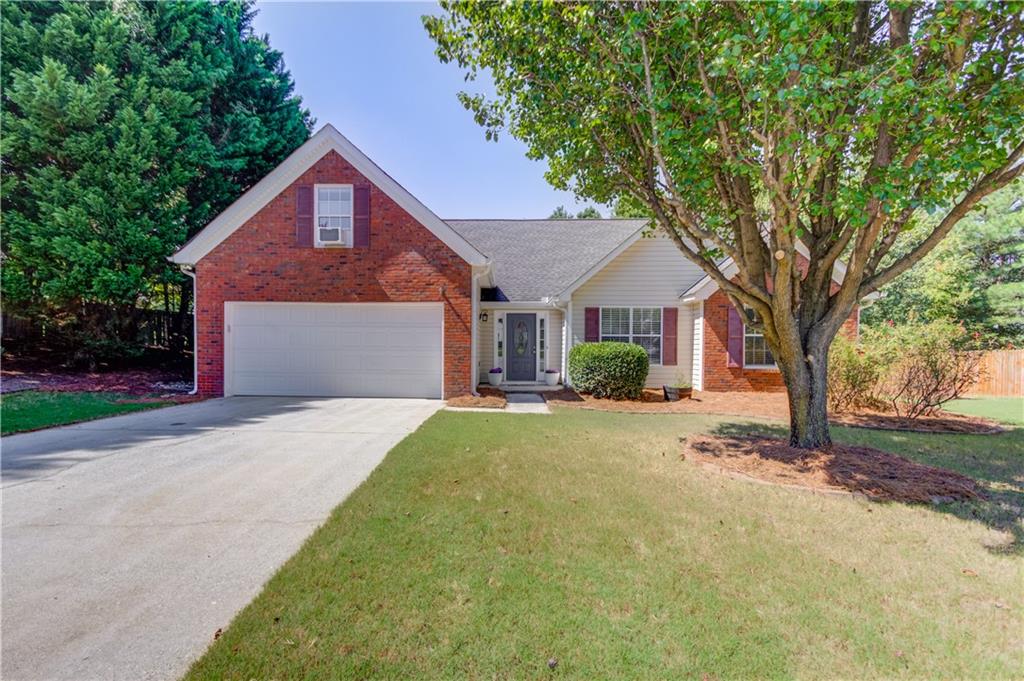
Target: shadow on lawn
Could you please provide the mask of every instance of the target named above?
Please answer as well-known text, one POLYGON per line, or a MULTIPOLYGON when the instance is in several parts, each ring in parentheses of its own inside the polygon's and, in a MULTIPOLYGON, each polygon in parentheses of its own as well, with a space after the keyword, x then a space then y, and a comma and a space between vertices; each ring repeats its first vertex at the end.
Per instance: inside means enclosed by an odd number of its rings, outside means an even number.
MULTIPOLYGON (((1024 428, 1009 429, 1001 434, 977 435, 943 435, 862 429, 832 426, 833 439, 839 444, 873 448, 894 454, 916 463, 947 470, 969 477, 978 483, 980 494, 978 498, 952 501, 940 499, 926 505, 932 510, 979 523, 1012 536, 1012 541, 986 547, 995 552, 1024 554, 1024 428)), ((899 484, 898 473, 914 473, 913 467, 899 466, 893 470, 884 465, 885 458, 861 466, 848 464, 832 468, 826 463, 824 471, 833 485, 857 492, 899 484)), ((739 423, 721 423, 709 433, 724 438, 759 436, 787 439, 788 429, 771 424, 739 423)), ((786 447, 778 447, 777 456, 763 454, 768 465, 792 465, 797 473, 804 464, 786 447)), ((867 493, 867 497, 878 503, 890 503, 883 497, 867 493)))

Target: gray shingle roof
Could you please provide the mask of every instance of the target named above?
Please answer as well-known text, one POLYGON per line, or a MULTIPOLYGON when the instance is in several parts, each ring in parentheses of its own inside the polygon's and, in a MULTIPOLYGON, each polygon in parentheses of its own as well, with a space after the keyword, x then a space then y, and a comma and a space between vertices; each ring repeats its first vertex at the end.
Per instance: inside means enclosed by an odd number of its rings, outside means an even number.
POLYGON ((645 226, 647 221, 642 219, 627 219, 509 220, 445 220, 451 227, 495 263, 497 285, 510 301, 536 301, 559 293, 598 263, 630 236, 645 226))

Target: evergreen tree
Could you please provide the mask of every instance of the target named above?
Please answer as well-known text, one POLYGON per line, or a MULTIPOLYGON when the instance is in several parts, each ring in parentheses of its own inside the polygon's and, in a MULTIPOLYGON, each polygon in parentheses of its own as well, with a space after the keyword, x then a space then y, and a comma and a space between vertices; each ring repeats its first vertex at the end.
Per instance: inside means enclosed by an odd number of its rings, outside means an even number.
MULTIPOLYGON (((925 321, 946 320, 963 324, 983 346, 998 347, 1008 344, 1024 347, 1024 187, 1018 182, 995 193, 987 200, 985 210, 966 216, 937 248, 899 279, 883 289, 884 297, 863 312, 862 318, 865 324, 871 325, 914 318, 925 321)), ((926 220, 902 237, 894 248, 894 258, 906 253, 923 232, 934 228, 935 218, 926 220)))
MULTIPOLYGON (((6 3, 2 23, 2 99, 3 293, 6 309, 47 321, 84 357, 122 353, 134 348, 138 308, 152 305, 160 284, 188 293, 181 276, 165 258, 306 138, 312 121, 292 92, 293 85, 279 54, 251 32, 252 4, 235 2, 124 3, 6 3)), ((175 294, 184 310, 188 296, 175 294)))

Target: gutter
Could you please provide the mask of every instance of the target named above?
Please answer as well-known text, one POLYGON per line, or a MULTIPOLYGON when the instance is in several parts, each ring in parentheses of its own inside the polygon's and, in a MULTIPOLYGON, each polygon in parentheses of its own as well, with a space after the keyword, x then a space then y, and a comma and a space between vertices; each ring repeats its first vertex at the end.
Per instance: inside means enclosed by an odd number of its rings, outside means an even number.
POLYGON ((193 389, 186 394, 195 396, 198 392, 198 358, 197 335, 198 331, 197 326, 197 283, 196 274, 193 266, 182 264, 178 267, 183 273, 190 277, 192 281, 193 319, 193 332, 192 336, 193 350, 193 389))

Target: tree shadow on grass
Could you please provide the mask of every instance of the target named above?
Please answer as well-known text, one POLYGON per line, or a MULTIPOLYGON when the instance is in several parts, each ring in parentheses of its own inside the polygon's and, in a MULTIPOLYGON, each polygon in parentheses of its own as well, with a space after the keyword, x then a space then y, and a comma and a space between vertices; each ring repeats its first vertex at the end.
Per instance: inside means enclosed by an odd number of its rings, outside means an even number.
MULTIPOLYGON (((1008 534, 1013 539, 986 547, 995 552, 1024 555, 1024 429, 1016 428, 999 434, 981 435, 942 435, 841 427, 831 428, 836 444, 857 448, 871 448, 894 454, 915 464, 952 471, 955 476, 938 476, 921 466, 903 464, 877 455, 871 457, 864 451, 865 461, 820 459, 816 464, 829 485, 860 493, 875 502, 916 501, 937 512, 980 523, 989 528, 1008 534), (914 497, 914 484, 949 483, 954 493, 961 475, 977 482, 977 496, 942 493, 940 485, 938 494, 914 497), (889 495, 885 490, 908 490, 912 491, 909 496, 889 495)), ((728 422, 721 424, 711 431, 712 435, 724 438, 747 438, 758 436, 783 439, 783 445, 788 437, 788 429, 770 424, 728 422)), ((795 479, 808 472, 809 462, 784 446, 757 452, 766 468, 784 469, 790 465, 795 479)))

